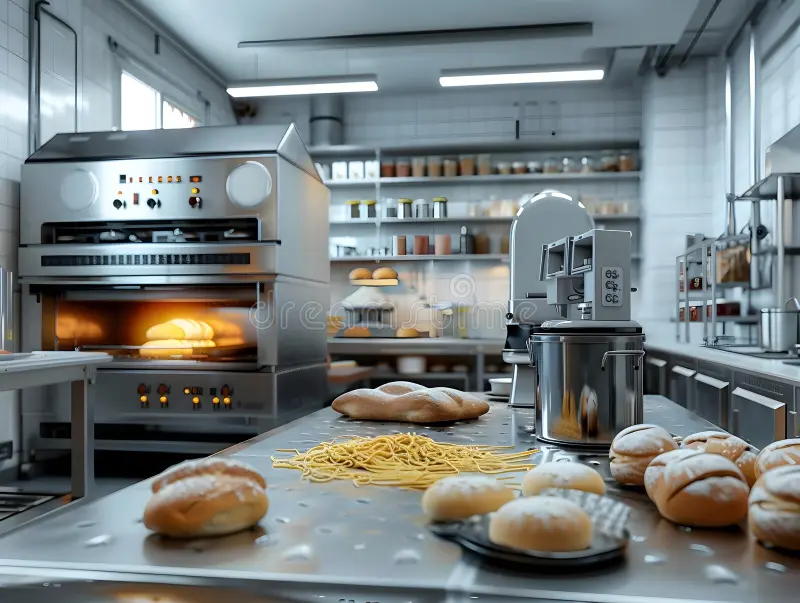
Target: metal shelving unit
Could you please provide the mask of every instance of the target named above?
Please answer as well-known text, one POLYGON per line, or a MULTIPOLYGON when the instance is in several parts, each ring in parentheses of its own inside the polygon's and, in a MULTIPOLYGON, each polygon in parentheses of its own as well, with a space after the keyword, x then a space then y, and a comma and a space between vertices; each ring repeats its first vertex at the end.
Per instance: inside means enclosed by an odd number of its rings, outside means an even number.
POLYGON ((407 185, 435 185, 439 184, 458 185, 485 184, 498 184, 522 182, 552 182, 605 181, 636 180, 640 179, 640 171, 631 171, 627 172, 549 173, 532 173, 499 175, 501 174, 447 177, 404 177, 382 178, 375 180, 328 180, 324 183, 330 188, 361 187, 384 186, 407 185))
MULTIPOLYGON (((482 224, 495 223, 506 223, 510 224, 513 218, 504 216, 500 217, 496 216, 455 216, 457 217, 437 218, 387 218, 336 220, 330 222, 331 225, 375 225, 379 223, 382 225, 397 224, 404 224, 443 223, 447 224, 462 223, 478 223, 482 224)), ((601 214, 593 216, 594 220, 599 223, 620 221, 621 222, 639 221, 640 217, 638 214, 624 213, 620 214, 601 214)))
MULTIPOLYGON (((332 257, 330 259, 331 263, 376 262, 374 263, 387 262, 410 261, 495 261, 508 262, 509 258, 508 254, 451 254, 449 255, 414 255, 392 256, 354 256, 332 257)), ((634 253, 631 257, 632 261, 641 261, 641 255, 634 253)))

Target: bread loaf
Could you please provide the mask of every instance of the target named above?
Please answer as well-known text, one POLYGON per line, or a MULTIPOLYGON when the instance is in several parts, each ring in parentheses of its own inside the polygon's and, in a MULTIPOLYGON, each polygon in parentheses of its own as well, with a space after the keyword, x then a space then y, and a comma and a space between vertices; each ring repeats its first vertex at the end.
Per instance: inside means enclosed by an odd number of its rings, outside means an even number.
POLYGON ((335 399, 332 405, 333 410, 355 419, 386 421, 400 421, 416 423, 430 423, 474 419, 488 412, 490 406, 485 402, 468 394, 448 388, 425 388, 406 382, 393 382, 376 389, 359 389, 344 393, 335 399), (418 388, 412 390, 410 386, 418 388))
POLYGON ((551 552, 563 552, 578 551, 590 548, 592 541, 592 522, 587 513, 579 506, 571 501, 559 498, 538 496, 517 499, 502 506, 490 519, 489 532, 489 539, 496 544, 522 549, 551 552))
POLYGON ((146 339, 149 340, 210 340, 214 338, 215 334, 212 328, 206 322, 186 319, 173 319, 164 323, 158 324, 151 327, 146 331, 146 339))
POLYGON ((366 268, 354 268, 349 274, 349 280, 357 280, 372 279, 372 271, 366 268))
POLYGON ((747 480, 748 485, 752 487, 756 480, 755 475, 755 464, 757 456, 754 448, 742 439, 727 433, 718 431, 703 431, 684 438, 682 445, 684 448, 701 450, 710 453, 719 454, 733 461, 742 472, 747 480))
POLYGON ((353 338, 367 338, 371 336, 370 330, 368 327, 358 326, 354 326, 348 328, 344 330, 343 335, 344 337, 353 338))
POLYGON ((618 433, 612 442, 609 454, 611 473, 620 484, 644 486, 644 473, 651 461, 657 456, 665 452, 676 449, 677 445, 668 431, 658 426, 646 424, 639 424, 627 428, 618 433))
POLYGON ((420 336, 419 331, 415 328, 398 328, 396 331, 396 337, 401 338, 416 338, 420 336))
POLYGON ((398 275, 394 269, 390 267, 382 267, 375 270, 372 274, 372 279, 397 279, 398 275))
POLYGON ((250 479, 259 485, 262 489, 266 489, 266 481, 255 469, 244 463, 232 459, 219 457, 211 457, 207 458, 185 461, 169 468, 152 479, 152 491, 155 493, 165 486, 183 479, 204 475, 224 475, 232 477, 240 477, 250 479))
POLYGON ((745 477, 732 461, 720 455, 702 452, 698 454, 685 456, 667 464, 656 488, 656 503, 659 511, 663 517, 681 525, 696 527, 721 527, 739 523, 747 514, 747 502, 749 490, 745 477))
POLYGON ((754 472, 757 479, 766 472, 776 467, 787 465, 793 465, 800 464, 800 438, 789 439, 781 440, 768 445, 758 454, 754 472))
POLYGON ((749 526, 752 534, 761 542, 772 546, 800 552, 800 465, 786 465, 769 470, 759 478, 750 494, 749 503, 749 526))
POLYGON ((489 513, 495 511, 508 502, 515 498, 514 491, 501 482, 491 477, 480 475, 460 475, 450 476, 436 482, 425 491, 422 498, 422 509, 431 521, 450 521, 468 518, 474 515, 489 513))
POLYGON ((679 448, 662 454, 654 458, 650 463, 645 471, 644 484, 647 493, 652 502, 657 503, 657 497, 663 483, 662 478, 665 469, 667 465, 674 461, 691 456, 700 454, 704 451, 691 448, 679 448))
POLYGON ((524 477, 522 483, 522 491, 525 496, 531 496, 536 495, 548 488, 558 488, 578 490, 603 495, 606 491, 605 483, 600 474, 589 466, 578 463, 547 462, 539 465, 529 470, 524 477))
POLYGON ((250 478, 225 475, 195 475, 167 484, 152 495, 145 509, 143 523, 149 529, 163 535, 179 538, 185 538, 231 534, 253 526, 267 513, 268 499, 262 487, 250 478))

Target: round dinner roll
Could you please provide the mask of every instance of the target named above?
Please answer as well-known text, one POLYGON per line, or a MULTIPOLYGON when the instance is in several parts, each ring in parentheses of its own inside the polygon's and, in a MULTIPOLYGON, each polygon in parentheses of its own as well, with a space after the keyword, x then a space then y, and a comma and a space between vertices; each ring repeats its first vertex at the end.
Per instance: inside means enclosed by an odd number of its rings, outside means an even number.
POLYGON ((721 431, 704 431, 689 436, 683 440, 682 447, 689 449, 695 449, 724 456, 734 462, 747 479, 748 485, 752 487, 756 480, 755 473, 755 465, 757 456, 754 447, 736 436, 721 431))
POLYGON ((145 509, 143 523, 148 529, 163 535, 179 538, 185 538, 226 535, 252 527, 267 513, 268 500, 264 489, 252 479, 225 475, 197 475, 176 481, 163 487, 150 498, 145 509))
POLYGON ((524 496, 533 496, 548 488, 559 488, 584 491, 600 495, 604 495, 606 491, 605 483, 601 475, 589 466, 578 463, 547 462, 534 467, 527 472, 522 481, 522 491, 524 496))
POLYGON ((369 269, 365 268, 354 268, 349 274, 349 279, 353 280, 372 279, 372 273, 369 269))
POLYGON ((723 456, 710 453, 700 452, 699 454, 685 456, 667 464, 657 487, 656 503, 661 516, 680 525, 695 527, 721 527, 739 523, 747 514, 749 489, 745 477, 733 462, 723 456))
POLYGON ((520 498, 506 504, 491 516, 489 528, 489 539, 496 544, 517 548, 548 552, 568 552, 584 550, 590 547, 592 542, 592 522, 587 513, 577 504, 565 499, 545 496, 520 498))
POLYGON ((202 475, 223 475, 247 478, 252 480, 264 490, 267 485, 263 476, 250 466, 244 463, 231 459, 216 457, 184 461, 167 469, 153 479, 151 490, 155 493, 167 485, 186 478, 202 475))
POLYGON ((765 473, 759 478, 750 494, 749 503, 749 522, 750 530, 759 541, 779 548, 800 551, 800 465, 789 465, 775 468, 765 473))
POLYGON ((639 424, 624 429, 618 433, 612 442, 609 453, 611 474, 619 483, 628 485, 643 486, 645 470, 653 459, 663 453, 674 449, 678 447, 669 432, 659 426, 647 424, 639 424))
POLYGON ((515 498, 514 492, 503 483, 489 476, 477 475, 458 475, 444 478, 431 485, 424 493, 422 499, 422 509, 431 521, 450 521, 468 518, 474 515, 486 514, 495 511, 508 502, 515 498))
POLYGON ((398 328, 396 331, 396 338, 416 338, 420 336, 419 331, 415 328, 398 328))
POLYGON ((657 504, 657 493, 660 489, 662 477, 666 466, 673 461, 702 453, 704 451, 691 448, 679 448, 662 454, 653 459, 646 469, 644 479, 644 486, 649 497, 653 502, 657 504))
POLYGON ((755 466, 755 476, 757 480, 762 474, 778 466, 800 464, 800 438, 794 438, 777 441, 767 446, 758 454, 755 466))
POLYGON ((353 326, 344 330, 343 335, 344 337, 355 338, 366 338, 372 336, 369 327, 357 326, 353 326))
POLYGON ((398 273, 393 268, 389 267, 381 267, 372 272, 372 279, 398 279, 398 273))

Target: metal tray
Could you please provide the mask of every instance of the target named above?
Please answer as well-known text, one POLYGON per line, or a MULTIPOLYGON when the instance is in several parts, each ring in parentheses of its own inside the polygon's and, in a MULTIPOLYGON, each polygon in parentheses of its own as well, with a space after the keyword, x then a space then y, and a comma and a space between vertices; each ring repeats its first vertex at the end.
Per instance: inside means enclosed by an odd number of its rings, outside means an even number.
POLYGON ((31 357, 35 354, 29 353, 11 353, 9 354, 0 354, 0 362, 4 362, 15 361, 26 359, 31 357))

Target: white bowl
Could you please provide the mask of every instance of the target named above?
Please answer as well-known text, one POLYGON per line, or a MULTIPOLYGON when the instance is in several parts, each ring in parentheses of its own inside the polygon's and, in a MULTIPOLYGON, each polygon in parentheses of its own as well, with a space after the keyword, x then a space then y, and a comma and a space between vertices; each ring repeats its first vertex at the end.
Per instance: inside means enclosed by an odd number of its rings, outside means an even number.
POLYGON ((489 379, 492 394, 499 396, 510 396, 511 390, 512 378, 508 377, 504 377, 502 378, 495 378, 489 379))

